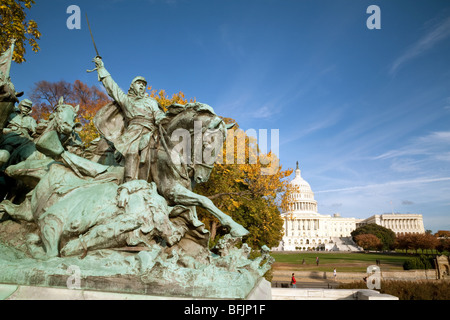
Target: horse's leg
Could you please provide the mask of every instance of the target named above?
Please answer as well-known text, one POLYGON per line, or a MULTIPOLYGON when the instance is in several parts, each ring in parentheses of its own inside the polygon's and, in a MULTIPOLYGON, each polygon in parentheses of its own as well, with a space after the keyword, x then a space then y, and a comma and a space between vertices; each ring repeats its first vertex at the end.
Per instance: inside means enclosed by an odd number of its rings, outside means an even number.
POLYGON ((47 258, 57 257, 59 254, 59 244, 61 236, 63 229, 63 222, 59 218, 52 214, 48 214, 43 218, 39 220, 39 224, 41 232, 41 239, 43 243, 47 258))
POLYGON ((239 224, 234 221, 231 217, 227 215, 217 208, 211 200, 204 196, 195 193, 191 191, 180 185, 176 185, 170 192, 170 197, 173 202, 177 204, 188 206, 201 206, 207 210, 219 220, 221 224, 230 228, 230 234, 234 237, 241 237, 247 235, 249 232, 243 227, 239 224))

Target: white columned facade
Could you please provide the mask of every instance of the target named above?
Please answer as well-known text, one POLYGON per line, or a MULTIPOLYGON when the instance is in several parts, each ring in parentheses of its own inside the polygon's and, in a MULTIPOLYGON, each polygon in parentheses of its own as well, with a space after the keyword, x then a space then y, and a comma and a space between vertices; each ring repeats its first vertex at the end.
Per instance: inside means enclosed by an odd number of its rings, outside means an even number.
POLYGON ((425 233, 425 230, 423 220, 423 216, 420 214, 404 214, 397 213, 393 214, 389 214, 375 215, 363 220, 358 222, 358 226, 374 223, 385 227, 391 230, 398 235, 402 234, 411 233, 425 233))
POLYGON ((425 233, 422 214, 388 214, 374 215, 366 219, 359 219, 342 217, 338 214, 330 215, 322 215, 318 213, 318 209, 317 202, 314 198, 314 194, 308 182, 303 179, 297 163, 294 179, 289 183, 299 190, 290 196, 291 203, 288 211, 281 213, 281 217, 285 220, 284 227, 284 235, 278 247, 272 249, 278 251, 331 250, 359 250, 354 246, 348 245, 351 237, 351 232, 360 226, 367 224, 374 223, 392 230, 397 234, 416 233, 425 233))
POLYGON ((333 247, 336 237, 350 237, 350 233, 355 229, 356 223, 354 218, 343 218, 338 215, 331 216, 329 215, 322 215, 318 213, 318 209, 317 202, 314 198, 314 194, 308 182, 303 179, 301 175, 301 170, 297 167, 294 178, 290 183, 299 190, 291 195, 292 202, 289 206, 290 210, 281 214, 285 221, 284 228, 284 236, 278 248, 274 248, 274 250, 296 251, 301 250, 328 250, 333 247))

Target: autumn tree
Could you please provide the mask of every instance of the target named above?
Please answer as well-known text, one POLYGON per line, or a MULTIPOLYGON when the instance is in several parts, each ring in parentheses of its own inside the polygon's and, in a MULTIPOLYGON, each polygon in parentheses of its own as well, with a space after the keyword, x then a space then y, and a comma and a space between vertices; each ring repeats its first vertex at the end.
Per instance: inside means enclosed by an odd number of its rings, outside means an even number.
POLYGON ((396 238, 395 233, 391 230, 382 226, 372 223, 373 224, 368 224, 357 228, 351 232, 352 239, 356 242, 356 236, 363 234, 372 234, 379 238, 382 244, 382 250, 389 250, 393 248, 394 242, 396 238))
MULTIPOLYGON (((270 247, 277 246, 283 235, 282 231, 283 221, 280 216, 279 207, 286 207, 291 200, 286 196, 292 192, 286 178, 292 173, 291 169, 283 171, 278 158, 271 154, 261 155, 256 142, 253 138, 248 136, 236 125, 234 129, 228 131, 228 137, 207 182, 197 185, 193 191, 208 197, 220 210, 229 215, 238 223, 244 226, 251 234, 243 239, 249 245, 256 248, 264 244, 270 247), (239 139, 244 141, 244 148, 238 143, 239 139), (239 159, 242 155, 244 160, 239 159)), ((149 86, 150 96, 157 100, 160 106, 165 110, 172 104, 185 104, 189 102, 195 102, 196 98, 188 99, 181 91, 170 96, 163 90, 156 90, 149 86)), ((199 217, 210 231, 213 244, 227 231, 218 220, 201 207, 197 209, 199 217)), ((221 117, 228 124, 237 122, 231 118, 221 117)))
POLYGON ((361 247, 365 250, 381 250, 382 246, 382 243, 380 239, 376 236, 372 234, 360 234, 356 236, 355 237, 355 241, 357 245, 361 247))
POLYGON ((38 52, 40 48, 37 42, 40 38, 41 34, 38 30, 37 23, 33 20, 27 20, 27 15, 26 10, 31 8, 35 4, 35 0, 1 0, 0 5, 0 26, 1 30, 0 37, 0 52, 5 52, 10 46, 11 39, 15 39, 15 49, 13 55, 13 61, 20 63, 26 61, 25 57, 26 49, 25 49, 27 42, 33 52, 38 52))
POLYGON ((412 237, 412 234, 401 234, 397 236, 395 241, 394 244, 394 248, 407 251, 406 252, 406 253, 414 248, 414 244, 413 243, 414 241, 412 237))
POLYGON ((394 244, 394 247, 398 249, 404 250, 408 253, 408 250, 413 250, 417 253, 419 249, 424 250, 432 250, 438 247, 440 243, 438 239, 433 235, 428 233, 420 234, 407 233, 405 234, 398 235, 394 244))
POLYGON ((153 98, 158 101, 159 105, 163 108, 164 111, 167 111, 167 107, 173 104, 185 104, 189 102, 195 102, 196 100, 195 98, 191 99, 188 100, 185 96, 185 94, 181 91, 172 95, 172 97, 169 97, 165 90, 161 90, 153 89, 151 86, 147 88, 150 92, 150 96, 153 98))
MULTIPOLYGON (((221 156, 217 161, 207 183, 197 185, 194 191, 211 199, 217 207, 230 216, 238 223, 242 225, 249 231, 249 235, 243 241, 255 248, 264 245, 271 247, 277 246, 283 235, 282 230, 283 222, 278 208, 283 205, 287 198, 279 196, 288 191, 289 185, 286 178, 292 173, 292 169, 283 170, 276 156, 271 153, 260 155, 257 144, 252 137, 248 136, 237 126, 234 130, 229 130, 227 140, 224 144, 221 156), (240 138, 244 144, 237 143, 240 138)), ((218 220, 200 209, 199 214, 211 233, 212 244, 226 231, 220 224, 218 220)), ((226 122, 230 123, 235 121, 227 117, 226 122)))
POLYGON ((35 84, 32 90, 30 97, 34 104, 32 116, 37 120, 47 119, 59 101, 60 97, 64 97, 64 102, 73 106, 80 105, 77 121, 83 124, 83 130, 79 133, 81 138, 86 146, 93 140, 100 136, 93 123, 93 119, 98 110, 110 101, 108 96, 96 86, 89 86, 77 79, 73 84, 63 80, 56 82, 40 81, 35 84))
POLYGON ((416 234, 417 237, 418 247, 423 250, 433 250, 439 245, 439 241, 435 236, 430 233, 426 233, 422 234, 416 234))

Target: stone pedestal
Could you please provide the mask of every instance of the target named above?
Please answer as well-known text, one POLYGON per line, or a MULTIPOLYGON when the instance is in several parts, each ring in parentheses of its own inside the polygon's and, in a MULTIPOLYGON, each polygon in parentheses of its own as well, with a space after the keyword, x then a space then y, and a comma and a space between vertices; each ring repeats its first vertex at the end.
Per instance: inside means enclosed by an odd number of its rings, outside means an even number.
MULTIPOLYGON (((62 288, 19 285, 7 284, 0 284, 0 300, 203 300, 208 297, 171 296, 144 294, 137 294, 122 292, 117 292, 97 290, 74 289, 62 288)), ((270 283, 266 279, 261 279, 244 300, 272 300, 270 283)), ((124 281, 119 281, 116 290, 123 289, 124 281)))
POLYGON ((256 299, 260 300, 271 299, 270 283, 250 269, 241 268, 237 270, 216 267, 214 263, 202 265, 196 268, 187 268, 168 261, 162 264, 156 260, 149 264, 148 255, 119 252, 112 250, 100 250, 83 258, 77 257, 53 258, 45 261, 32 259, 23 254, 20 251, 0 245, 0 284, 18 286, 17 297, 22 297, 30 292, 41 292, 44 299, 47 292, 50 300, 55 291, 77 298, 95 297, 94 293, 84 296, 79 292, 102 292, 103 296, 109 293, 117 293, 125 295, 138 295, 142 298, 155 297, 171 299, 256 299))

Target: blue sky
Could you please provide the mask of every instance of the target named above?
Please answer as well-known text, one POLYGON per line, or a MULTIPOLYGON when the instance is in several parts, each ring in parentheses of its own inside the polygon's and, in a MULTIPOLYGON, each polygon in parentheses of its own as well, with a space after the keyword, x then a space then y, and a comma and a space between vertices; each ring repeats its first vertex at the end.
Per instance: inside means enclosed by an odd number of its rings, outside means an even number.
POLYGON ((182 91, 187 95, 212 106, 219 115, 235 118, 242 129, 279 129, 279 154, 283 168, 294 168, 298 160, 303 176, 311 185, 322 214, 340 213, 344 217, 366 218, 372 215, 392 212, 424 214, 425 229, 450 231, 450 3, 446 0, 413 1, 347 0, 192 0, 120 0, 72 1, 39 0, 27 15, 36 20, 42 35, 39 54, 28 49, 25 63, 12 65, 12 78, 17 89, 29 93, 34 83, 40 80, 73 82, 76 78, 91 85, 98 85, 95 73, 85 73, 94 66, 91 61, 95 54, 84 15, 88 14, 98 48, 107 68, 121 87, 126 90, 135 75, 144 75, 155 89, 164 89, 170 94, 182 91), (69 30, 65 24, 70 15, 65 12, 69 5, 79 5, 82 15, 81 30, 69 30), (370 30, 366 27, 367 7, 374 4, 381 8, 381 29, 370 30))

